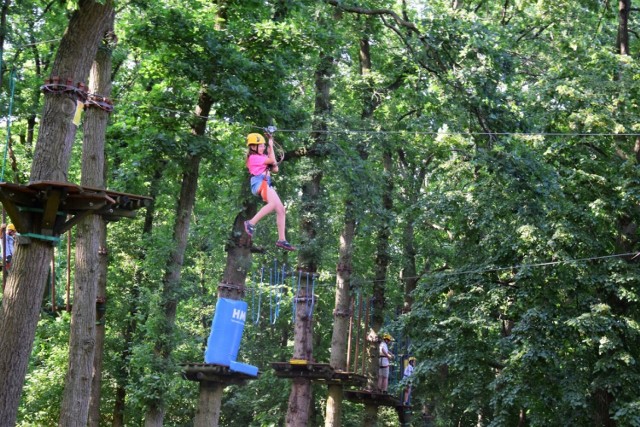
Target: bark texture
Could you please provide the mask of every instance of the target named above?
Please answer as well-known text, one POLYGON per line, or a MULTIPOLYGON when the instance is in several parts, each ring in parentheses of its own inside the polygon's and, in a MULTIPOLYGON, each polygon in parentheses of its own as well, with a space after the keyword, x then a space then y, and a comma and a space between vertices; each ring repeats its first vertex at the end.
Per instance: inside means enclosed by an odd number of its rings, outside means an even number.
MULTIPOLYGON (((96 293, 96 335, 88 419, 87 426, 92 427, 100 427, 100 409, 103 355, 105 337, 107 269, 108 269, 106 223, 102 217, 98 217, 98 222, 95 232, 99 243, 98 254, 96 293)), ((106 176, 107 162, 105 156, 106 132, 110 113, 100 108, 91 108, 86 112, 85 125, 85 145, 83 153, 83 161, 82 184, 99 188, 106 188, 106 176)), ((111 94, 111 78, 112 72, 111 51, 114 46, 112 37, 114 13, 107 27, 102 47, 98 52, 90 74, 90 91, 109 98, 111 94)))
MULTIPOLYGON (((322 178, 321 159, 313 158, 311 168, 308 179, 302 184, 302 211, 306 212, 301 221, 301 238, 302 244, 299 251, 298 260, 299 267, 308 274, 313 274, 318 270, 319 246, 316 237, 321 214, 320 205, 320 185, 322 178)), ((315 87, 314 132, 312 136, 316 150, 326 144, 327 116, 331 113, 330 93, 331 85, 330 78, 333 73, 334 63, 333 57, 323 53, 315 73, 315 87)), ((301 286, 300 291, 296 297, 296 317, 294 333, 294 351, 293 358, 313 361, 312 315, 309 311, 309 300, 315 296, 309 293, 305 287, 301 286)), ((287 427, 300 427, 309 425, 312 395, 311 384, 310 380, 302 378, 293 380, 291 392, 289 397, 286 423, 287 427)))
MULTIPOLYGON (((0 352, 0 425, 14 425, 39 314, 40 304, 49 268, 49 261, 52 255, 52 245, 45 241, 32 239, 30 243, 18 245, 13 260, 12 270, 6 285, 0 315, 0 341, 2 345, 0 352)), ((42 119, 30 175, 31 182, 48 180, 57 181, 66 181, 71 151, 77 127, 72 121, 77 101, 64 95, 51 94, 45 97, 42 119)), ((51 73, 78 82, 86 79, 102 37, 101 32, 95 30, 103 28, 112 7, 111 1, 107 0, 102 4, 92 0, 79 0, 78 8, 72 15, 66 32, 62 39, 51 73)), ((34 221, 32 229, 17 231, 41 233, 34 221)))

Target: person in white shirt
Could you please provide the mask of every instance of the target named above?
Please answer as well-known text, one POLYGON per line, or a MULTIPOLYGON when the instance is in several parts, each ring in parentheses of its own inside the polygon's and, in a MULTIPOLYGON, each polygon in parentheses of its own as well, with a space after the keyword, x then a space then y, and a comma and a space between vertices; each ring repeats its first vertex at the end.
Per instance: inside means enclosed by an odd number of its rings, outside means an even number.
POLYGON ((411 387, 411 383, 409 382, 409 378, 413 373, 415 365, 416 360, 413 356, 408 359, 408 363, 404 371, 403 379, 408 383, 404 391, 403 405, 408 406, 410 401, 411 387))
POLYGON ((378 388, 380 392, 385 393, 387 392, 388 385, 389 373, 390 359, 393 359, 394 355, 389 350, 388 346, 392 339, 391 334, 383 333, 383 339, 379 346, 379 365, 378 388))
POLYGON ((4 253, 4 265, 6 270, 9 270, 11 264, 12 256, 14 251, 16 230, 15 226, 12 224, 2 224, 0 231, 0 241, 3 253, 4 253))

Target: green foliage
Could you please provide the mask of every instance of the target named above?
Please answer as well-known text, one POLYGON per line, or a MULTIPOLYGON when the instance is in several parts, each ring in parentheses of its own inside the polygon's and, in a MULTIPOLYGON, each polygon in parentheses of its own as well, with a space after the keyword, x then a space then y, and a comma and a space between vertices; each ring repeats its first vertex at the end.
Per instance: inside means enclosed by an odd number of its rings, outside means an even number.
MULTIPOLYGON (((347 201, 353 202, 356 218, 351 288, 371 290, 381 228, 390 230, 390 263, 385 284, 385 323, 410 341, 409 351, 418 358, 414 391, 415 404, 429 408, 436 425, 516 425, 522 413, 531 426, 592 424, 605 415, 622 425, 640 425, 638 366, 639 330, 637 258, 607 255, 638 252, 638 161, 634 146, 640 126, 637 37, 631 37, 631 57, 621 57, 615 50, 618 16, 613 4, 598 2, 464 2, 454 11, 450 1, 404 2, 382 0, 339 3, 346 7, 391 9, 416 26, 414 32, 388 15, 360 15, 319 1, 251 1, 237 2, 128 2, 117 15, 113 92, 116 107, 107 132, 108 188, 138 194, 155 194, 151 228, 145 228, 144 214, 109 225, 109 281, 102 414, 110 422, 119 391, 126 391, 125 423, 138 426, 149 403, 160 402, 166 409, 165 425, 189 425, 196 410, 197 384, 180 379, 180 363, 201 361, 226 257, 225 247, 246 186, 244 135, 272 123, 281 130, 275 136, 288 155, 274 181, 287 209, 288 238, 316 259, 322 275, 314 318, 314 358, 329 360, 336 261, 347 201), (173 228, 185 159, 190 155, 202 156, 197 195, 179 287, 172 296, 178 301, 175 323, 170 331, 164 318, 162 284, 173 243, 173 228), (313 147, 316 71, 323 56, 332 57, 331 103, 325 144, 311 155, 298 154, 313 147), (202 88, 214 99, 205 136, 194 136, 195 108, 202 88), (300 196, 302 185, 321 172, 320 208, 311 210, 300 196), (412 263, 418 283, 411 312, 398 315, 406 297, 403 286, 412 263), (359 59, 362 38, 369 40, 373 69, 362 75, 359 59), (301 242, 299 227, 302 220, 311 220, 318 232, 313 241, 301 242), (157 356, 156 340, 172 347, 171 360, 157 356), (391 211, 381 206, 387 183, 393 182, 391 211), (392 172, 383 172, 382 152, 392 153, 392 172)), ((2 113, 7 117, 9 69, 17 72, 11 147, 15 159, 5 180, 25 183, 34 147, 27 136, 42 107, 41 82, 48 74, 55 39, 61 36, 70 13, 61 2, 45 6, 30 1, 11 4, 3 62, 2 113)), ((260 379, 226 389, 220 424, 232 426, 283 425, 290 382, 275 377, 269 363, 289 359, 292 351, 291 293, 284 298, 280 317, 272 323, 266 304, 255 324, 256 306, 252 301, 239 358, 260 368, 260 379)), ((41 319, 20 412, 20 425, 55 425, 66 367, 69 315, 41 319)), ((254 256, 254 269, 277 258, 295 265, 295 254, 285 255, 271 247, 275 236, 274 218, 266 217, 253 241, 268 250, 254 256)), ((343 425, 360 425, 362 406, 345 401, 343 425)), ((314 388, 314 421, 323 422, 325 389, 314 388)), ((75 144, 69 181, 79 182, 81 145, 75 144)), ((397 425, 392 412, 380 412, 384 425, 397 425)))

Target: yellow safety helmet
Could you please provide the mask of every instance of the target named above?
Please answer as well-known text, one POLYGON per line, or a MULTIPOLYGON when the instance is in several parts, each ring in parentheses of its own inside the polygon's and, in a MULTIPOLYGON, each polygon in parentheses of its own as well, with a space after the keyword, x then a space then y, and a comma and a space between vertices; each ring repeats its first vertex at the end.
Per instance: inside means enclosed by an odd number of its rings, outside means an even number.
POLYGON ((7 230, 13 231, 16 231, 16 229, 14 225, 15 224, 10 223, 9 225, 8 223, 7 230))
POLYGON ((413 362, 411 361, 415 362, 416 360, 416 358, 414 357, 409 357, 408 360, 408 362, 413 362))
POLYGON ((393 337, 389 334, 388 333, 384 333, 383 336, 383 340, 388 340, 393 341, 393 337))
POLYGON ((264 138, 261 134, 257 133, 252 133, 247 136, 247 146, 265 144, 266 142, 264 138))

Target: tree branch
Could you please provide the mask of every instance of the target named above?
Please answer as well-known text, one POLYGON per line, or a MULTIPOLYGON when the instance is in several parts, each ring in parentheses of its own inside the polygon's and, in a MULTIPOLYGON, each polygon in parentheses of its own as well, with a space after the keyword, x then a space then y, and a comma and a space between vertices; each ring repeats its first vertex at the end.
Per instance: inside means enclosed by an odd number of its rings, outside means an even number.
POLYGON ((410 30, 420 34, 420 32, 415 25, 411 21, 407 21, 400 17, 397 13, 390 9, 365 9, 360 7, 343 5, 340 1, 336 0, 325 0, 325 2, 341 9, 345 11, 359 14, 370 15, 388 15, 392 17, 397 24, 410 30))

